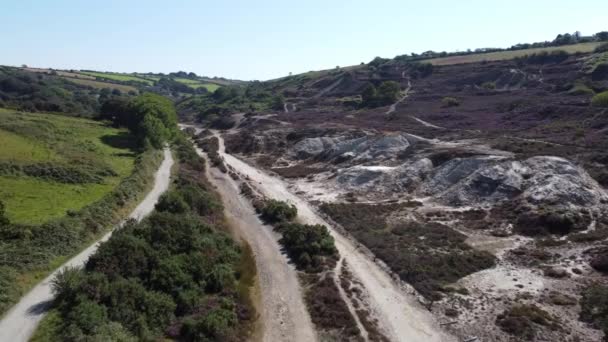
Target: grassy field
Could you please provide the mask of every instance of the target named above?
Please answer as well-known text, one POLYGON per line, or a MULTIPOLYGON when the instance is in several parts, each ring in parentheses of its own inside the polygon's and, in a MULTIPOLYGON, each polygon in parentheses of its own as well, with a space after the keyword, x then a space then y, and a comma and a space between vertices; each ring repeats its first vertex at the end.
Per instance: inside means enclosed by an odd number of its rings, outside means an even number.
POLYGON ((593 42, 555 47, 537 48, 521 50, 496 52, 481 54, 475 54, 463 56, 455 56, 423 60, 423 62, 427 62, 436 65, 446 65, 470 63, 486 61, 492 61, 513 59, 519 57, 545 51, 549 52, 559 50, 565 51, 571 54, 579 52, 585 53, 592 52, 602 42, 593 42))
POLYGON ((71 82, 100 89, 107 88, 113 89, 117 89, 123 92, 137 91, 137 88, 131 86, 106 82, 92 80, 86 79, 82 79, 70 77, 65 77, 63 78, 71 82))
POLYGON ((132 81, 142 83, 149 85, 152 85, 153 83, 151 80, 140 77, 127 74, 111 73, 98 72, 86 71, 81 71, 80 74, 103 78, 111 80, 119 81, 124 82, 132 81))
POLYGON ((214 92, 221 86, 214 84, 208 83, 205 83, 201 84, 191 84, 187 85, 195 89, 203 87, 207 89, 210 92, 214 92))
POLYGON ((0 163, 6 164, 29 165, 39 163, 67 166, 86 165, 97 169, 110 168, 116 175, 104 177, 102 183, 68 184, 22 175, 0 175, 0 199, 5 203, 9 219, 15 223, 37 224, 66 215, 66 210, 77 210, 99 199, 112 190, 121 180, 132 172, 135 156, 124 138, 126 131, 110 128, 99 122, 89 120, 45 114, 22 113, 0 109, 0 163))
POLYGON ((213 92, 220 87, 219 85, 211 83, 206 83, 199 81, 201 80, 196 80, 184 78, 175 78, 174 80, 181 83, 185 84, 192 88, 197 89, 202 87, 206 88, 209 92, 213 92))

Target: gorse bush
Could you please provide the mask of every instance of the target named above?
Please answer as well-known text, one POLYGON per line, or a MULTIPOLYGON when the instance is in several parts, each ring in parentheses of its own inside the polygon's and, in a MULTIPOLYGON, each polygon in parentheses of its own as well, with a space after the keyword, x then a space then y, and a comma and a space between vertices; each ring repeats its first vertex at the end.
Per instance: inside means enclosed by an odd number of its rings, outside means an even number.
POLYGON ((286 249, 291 258, 300 269, 314 269, 319 267, 323 264, 321 257, 333 256, 337 255, 334 239, 330 234, 326 226, 320 225, 306 225, 295 223, 285 223, 277 226, 277 231, 281 232, 282 236, 280 242, 286 249))
POLYGON ((4 203, 0 200, 0 227, 3 226, 7 225, 10 223, 8 218, 6 216, 5 207, 4 203))
POLYGON ((548 313, 535 305, 516 304, 511 307, 498 316, 495 323, 504 331, 508 333, 522 338, 526 340, 532 340, 536 333, 537 326, 549 326, 555 329, 560 329, 554 318, 548 313))
POLYGON ((452 107, 459 106, 461 101, 453 97, 444 97, 441 102, 443 107, 452 107))
POLYGON ((599 53, 608 52, 608 43, 604 43, 596 47, 594 50, 595 53, 599 53))
POLYGON ((366 86, 361 94, 362 98, 362 105, 368 107, 375 107, 388 105, 393 103, 397 101, 401 90, 398 82, 392 81, 383 81, 377 88, 371 83, 366 86))
POLYGON ((266 221, 271 223, 284 222, 290 221, 296 218, 297 214, 297 209, 294 205, 290 205, 285 202, 272 199, 266 201, 261 209, 260 213, 262 218, 266 221))
POLYGON ((608 287, 598 284, 592 284, 583 290, 581 299, 580 300, 581 310, 580 315, 580 319, 585 322, 591 323, 595 328, 600 329, 605 333, 604 341, 608 340, 608 287))
POLYGON ((604 108, 608 108, 608 91, 605 91, 594 96, 591 101, 592 106, 597 107, 604 108))

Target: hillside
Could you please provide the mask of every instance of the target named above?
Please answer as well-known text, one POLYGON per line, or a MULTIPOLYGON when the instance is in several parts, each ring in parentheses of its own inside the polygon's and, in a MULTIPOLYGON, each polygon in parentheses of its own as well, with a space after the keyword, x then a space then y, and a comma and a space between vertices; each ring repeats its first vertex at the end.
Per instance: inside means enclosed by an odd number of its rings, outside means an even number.
MULTIPOLYGON (((606 250, 603 242, 608 235, 607 140, 608 52, 594 45, 592 50, 578 51, 579 46, 503 52, 480 61, 471 53, 467 62, 431 63, 399 59, 377 59, 365 65, 307 73, 269 81, 228 92, 224 103, 215 99, 184 100, 180 109, 210 127, 224 130, 225 149, 223 157, 230 176, 251 187, 250 193, 281 193, 282 185, 289 190, 289 198, 300 210, 309 205, 322 214, 337 237, 347 236, 389 267, 393 275, 411 286, 418 299, 442 322, 452 322, 442 329, 458 338, 503 341, 534 336, 547 340, 561 340, 567 330, 585 342, 600 339, 603 333, 579 320, 579 313, 594 310, 587 298, 604 292, 608 283, 604 275, 606 250), (262 107, 255 107, 256 94, 268 94, 275 100, 262 107)), ((386 313, 374 311, 374 298, 366 284, 370 284, 361 270, 354 267, 348 274, 361 277, 343 290, 357 288, 355 298, 361 314, 354 313, 355 321, 368 319, 368 312, 374 312, 379 326, 361 328, 364 334, 390 331, 391 322, 386 313)), ((317 330, 329 333, 334 329, 330 321, 313 315, 317 330)), ((597 318, 584 318, 585 322, 607 318, 603 313, 597 318)))

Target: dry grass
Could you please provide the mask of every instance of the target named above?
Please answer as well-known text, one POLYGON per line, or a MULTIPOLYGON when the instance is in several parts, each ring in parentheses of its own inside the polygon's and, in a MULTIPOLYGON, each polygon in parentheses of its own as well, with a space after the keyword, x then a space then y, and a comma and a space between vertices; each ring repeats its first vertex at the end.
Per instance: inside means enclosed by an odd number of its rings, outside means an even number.
POLYGON ((570 45, 555 47, 537 48, 512 51, 504 51, 480 54, 476 54, 461 56, 454 56, 424 60, 426 62, 436 65, 447 65, 471 63, 486 61, 493 61, 513 59, 519 57, 545 51, 549 52, 558 50, 562 50, 571 54, 579 52, 586 53, 591 52, 602 43, 597 42, 593 42, 591 43, 585 43, 570 45))

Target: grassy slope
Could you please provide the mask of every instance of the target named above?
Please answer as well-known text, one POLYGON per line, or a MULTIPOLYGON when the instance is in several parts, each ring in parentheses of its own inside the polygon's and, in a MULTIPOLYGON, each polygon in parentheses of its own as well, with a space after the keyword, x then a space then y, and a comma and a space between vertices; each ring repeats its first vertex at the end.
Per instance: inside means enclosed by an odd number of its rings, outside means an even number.
POLYGON ((0 176, 0 197, 6 204, 8 217, 14 222, 36 224, 65 215, 67 210, 77 210, 99 199, 113 189, 121 180, 132 172, 134 157, 127 146, 110 146, 102 142, 102 138, 118 141, 120 136, 124 131, 108 127, 95 121, 44 114, 19 113, 0 109, 0 141, 2 148, 0 152, 0 162, 26 163, 45 162, 69 164, 73 159, 94 159, 111 167, 119 175, 115 177, 106 177, 104 184, 63 184, 25 176, 0 176))
POLYGON ((424 60, 423 62, 427 62, 436 65, 446 65, 470 63, 485 61, 490 61, 514 59, 515 58, 545 51, 549 52, 558 50, 562 50, 572 54, 579 52, 585 53, 592 52, 602 42, 593 42, 591 43, 585 43, 555 47, 537 48, 512 51, 504 51, 480 54, 475 54, 463 56, 454 56, 424 60))

